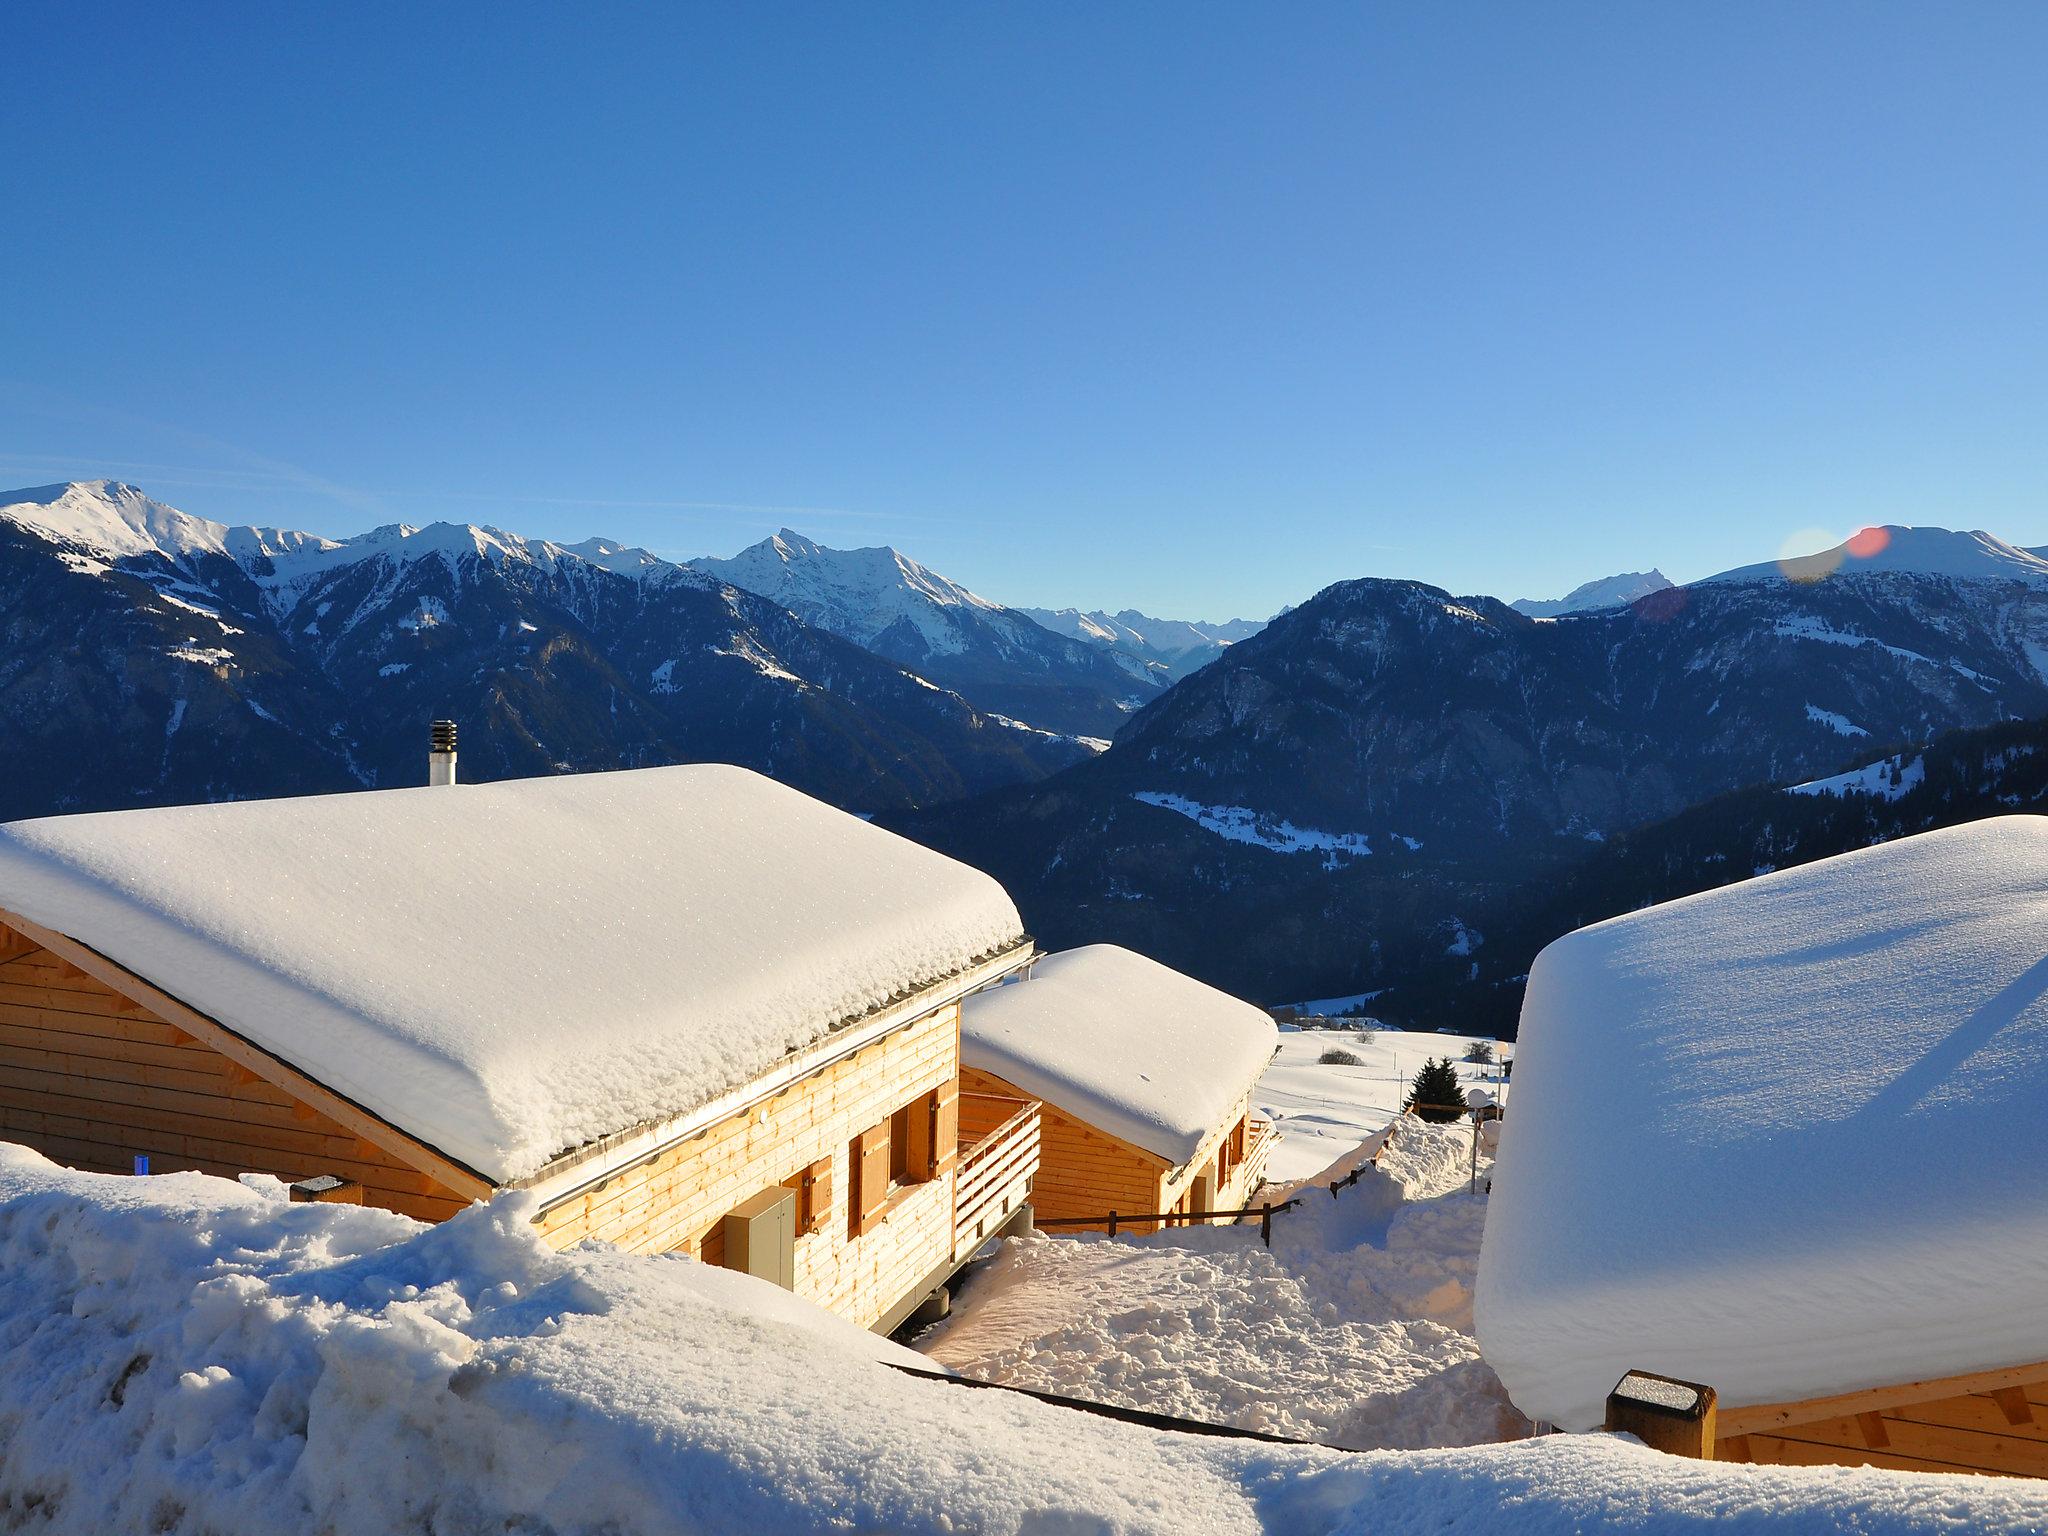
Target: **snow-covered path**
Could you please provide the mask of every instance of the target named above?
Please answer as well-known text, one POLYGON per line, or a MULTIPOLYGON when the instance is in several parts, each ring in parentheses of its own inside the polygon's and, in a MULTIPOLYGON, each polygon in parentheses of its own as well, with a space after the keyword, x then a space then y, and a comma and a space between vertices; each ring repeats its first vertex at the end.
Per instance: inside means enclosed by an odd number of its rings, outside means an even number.
POLYGON ((1471 1296, 1486 1198, 1465 1193, 1467 1134, 1406 1121, 1399 1127, 1381 1165, 1333 1197, 1320 1185, 1307 1188, 1300 1206, 1275 1218, 1270 1253, 1253 1227, 1182 1229, 1133 1239, 1096 1237, 1015 1239, 968 1284, 952 1319, 919 1343, 931 1357, 970 1376, 1353 1448, 1422 1448, 1473 1444, 1517 1437, 1528 1427, 1508 1403, 1471 1337, 1471 1296))

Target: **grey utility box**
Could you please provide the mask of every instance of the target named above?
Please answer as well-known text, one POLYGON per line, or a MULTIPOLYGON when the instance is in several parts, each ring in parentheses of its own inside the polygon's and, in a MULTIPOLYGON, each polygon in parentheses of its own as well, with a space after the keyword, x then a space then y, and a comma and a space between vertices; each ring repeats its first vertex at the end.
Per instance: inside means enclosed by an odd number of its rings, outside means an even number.
POLYGON ((723 1218, 724 1266, 766 1279, 786 1289, 794 1290, 794 1251, 796 1232, 796 1191, 786 1187, 772 1187, 756 1194, 723 1218))

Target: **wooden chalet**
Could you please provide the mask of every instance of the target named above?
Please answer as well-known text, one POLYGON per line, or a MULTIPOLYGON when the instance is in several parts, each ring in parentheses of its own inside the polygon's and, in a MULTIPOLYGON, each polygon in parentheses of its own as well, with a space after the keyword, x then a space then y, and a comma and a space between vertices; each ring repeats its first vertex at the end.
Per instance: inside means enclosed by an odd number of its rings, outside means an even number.
MULTIPOLYGON (((1250 1105, 1252 1088, 1277 1047, 1277 1029, 1265 1012, 1156 962, 1116 946, 1098 945, 1042 957, 1019 979, 969 998, 963 1024, 963 1113, 992 1118, 998 1106, 1021 1097, 1040 1101, 1041 1164, 1035 1189, 1037 1215, 1064 1222, 1117 1213, 1121 1230, 1127 1218, 1239 1210, 1262 1183, 1274 1127, 1250 1105)), ((1132 1230, 1154 1230, 1160 1221, 1137 1220, 1132 1230)))
POLYGON ((1023 1094, 961 1096, 958 1028, 963 997, 1025 965, 1034 952, 1006 895, 987 877, 743 769, 695 766, 527 781, 51 818, 0 827, 0 1135, 84 1170, 274 1174, 307 1198, 361 1200, 432 1222, 505 1190, 525 1190, 548 1242, 603 1239, 637 1251, 677 1251, 766 1277, 863 1325, 893 1328, 993 1234, 1026 1221, 1039 1144, 1038 1106, 1023 1094))
POLYGON ((2048 818, 2013 815, 1910 837, 1632 913, 1558 939, 1535 962, 1521 1019, 1513 1114, 1504 1122, 1474 1307, 1481 1349, 1524 1414, 1574 1430, 1630 1428, 1652 1443, 1718 1459, 2048 1477, 2048 1185, 2048 1116, 2048 818))

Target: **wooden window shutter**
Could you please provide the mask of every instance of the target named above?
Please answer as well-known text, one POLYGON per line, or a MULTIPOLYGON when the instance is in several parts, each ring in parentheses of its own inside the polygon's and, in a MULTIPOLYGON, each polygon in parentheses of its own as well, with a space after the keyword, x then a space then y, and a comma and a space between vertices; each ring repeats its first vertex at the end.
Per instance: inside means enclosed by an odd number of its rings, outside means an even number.
POLYGON ((852 1234, 858 1236, 866 1232, 887 1200, 890 1183, 890 1125, 886 1120, 853 1139, 850 1155, 849 1211, 852 1234))
POLYGON ((826 1157, 808 1166, 799 1177, 799 1228, 807 1234, 819 1232, 826 1223, 832 1200, 832 1158, 826 1157))
POLYGON ((956 1076, 940 1086, 930 1097, 930 1144, 932 1153, 927 1177, 935 1179, 952 1170, 958 1162, 959 1126, 959 1082, 956 1076))

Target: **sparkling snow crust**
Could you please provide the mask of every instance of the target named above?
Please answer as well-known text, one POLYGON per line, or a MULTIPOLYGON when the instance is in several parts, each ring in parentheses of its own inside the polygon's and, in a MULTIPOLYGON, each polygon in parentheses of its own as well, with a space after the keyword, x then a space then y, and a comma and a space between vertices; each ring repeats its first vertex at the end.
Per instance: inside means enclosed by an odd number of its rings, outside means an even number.
POLYGON ((906 1536, 1095 1536, 1413 1536, 1450 1531, 1562 1536, 1609 1530, 1787 1536, 2037 1532, 2048 1519, 2048 1486, 2025 1480, 1691 1462, 1610 1437, 1558 1437, 1457 1450, 1363 1454, 1153 1431, 1003 1393, 925 1381, 890 1368, 919 1358, 761 1281, 675 1256, 630 1255, 595 1244, 552 1253, 528 1223, 533 1196, 515 1192, 430 1229, 378 1208, 286 1203, 275 1181, 178 1174, 145 1179, 64 1172, 24 1148, 0 1146, 0 1512, 41 1536, 171 1531, 231 1536, 485 1536, 751 1536, 867 1532, 906 1536))
POLYGON ((1113 945, 1095 945, 1043 957, 1028 979, 975 995, 963 1008, 962 1063, 994 1074, 1177 1166, 1191 1157, 1262 1071, 1277 1045, 1276 1027, 1263 1011, 1147 958, 1113 945))
POLYGON ((0 827, 0 906, 76 938, 494 1181, 522 1179, 565 1148, 698 1107, 898 994, 933 983, 1023 937, 1015 907, 993 879, 742 768, 698 765, 569 777, 47 818, 0 827))
POLYGON ((2016 815, 1905 839, 1677 901, 1585 928, 1550 945, 1532 969, 1479 1279, 1476 1326, 1486 1355, 1525 1414, 1576 1429, 1599 1423, 1606 1394, 1629 1368, 1712 1384, 1726 1407, 1792 1400, 2042 1360, 2048 1346, 2048 1116, 2048 819, 2016 815))

